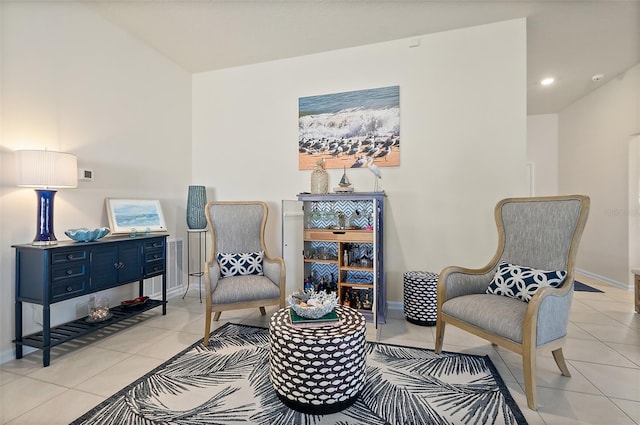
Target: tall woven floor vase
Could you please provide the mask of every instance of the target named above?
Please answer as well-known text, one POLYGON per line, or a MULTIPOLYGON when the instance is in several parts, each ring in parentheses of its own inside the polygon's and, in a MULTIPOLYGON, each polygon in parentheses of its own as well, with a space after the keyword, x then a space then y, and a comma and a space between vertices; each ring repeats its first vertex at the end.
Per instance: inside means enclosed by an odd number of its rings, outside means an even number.
POLYGON ((205 186, 190 185, 188 188, 188 194, 186 214, 186 218, 189 229, 204 229, 207 225, 204 209, 207 201, 206 198, 206 190, 205 186))

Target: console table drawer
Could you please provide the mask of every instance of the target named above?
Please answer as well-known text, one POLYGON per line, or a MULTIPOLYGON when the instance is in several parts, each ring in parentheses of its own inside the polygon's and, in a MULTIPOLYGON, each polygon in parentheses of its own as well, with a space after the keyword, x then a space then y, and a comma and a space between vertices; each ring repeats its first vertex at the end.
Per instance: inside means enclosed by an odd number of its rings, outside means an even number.
POLYGON ((65 298, 72 298, 85 291, 86 285, 85 279, 84 279, 61 283, 59 284, 53 285, 51 289, 52 293, 51 294, 52 300, 59 301, 65 298))
POLYGON ((145 264, 144 267, 144 276, 147 277, 163 273, 165 269, 165 265, 163 261, 158 261, 160 262, 156 262, 145 264))
POLYGON ((145 263, 147 263, 162 260, 164 259, 164 252, 162 251, 158 251, 156 252, 151 252, 145 253, 145 263))
POLYGON ((311 241, 343 242, 352 242, 373 243, 373 232, 365 230, 343 230, 321 229, 304 229, 304 240, 311 241))
POLYGON ((88 258, 88 253, 86 250, 78 249, 78 250, 58 252, 54 252, 52 255, 52 264, 58 264, 72 261, 85 260, 88 258))
POLYGON ((71 264, 67 267, 57 267, 52 270, 52 278, 53 282, 65 279, 75 278, 81 276, 85 276, 87 271, 86 270, 86 264, 81 263, 79 264, 71 264))
POLYGON ((144 243, 144 247, 145 251, 156 249, 161 249, 162 251, 165 245, 165 240, 163 239, 159 239, 152 242, 146 242, 144 243))

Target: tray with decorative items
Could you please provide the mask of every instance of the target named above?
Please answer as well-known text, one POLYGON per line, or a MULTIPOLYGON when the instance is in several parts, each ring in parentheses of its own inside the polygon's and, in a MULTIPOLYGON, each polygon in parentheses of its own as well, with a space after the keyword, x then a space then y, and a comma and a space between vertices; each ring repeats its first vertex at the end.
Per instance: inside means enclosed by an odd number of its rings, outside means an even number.
POLYGON ((135 307, 137 307, 143 305, 149 300, 149 296, 141 296, 134 299, 122 301, 120 305, 126 308, 135 307))
POLYGON ((314 326, 337 325, 341 323, 341 321, 335 310, 338 300, 335 293, 328 293, 324 291, 316 292, 312 290, 304 293, 295 292, 288 297, 288 301, 290 306, 290 316, 291 324, 295 326, 314 326))

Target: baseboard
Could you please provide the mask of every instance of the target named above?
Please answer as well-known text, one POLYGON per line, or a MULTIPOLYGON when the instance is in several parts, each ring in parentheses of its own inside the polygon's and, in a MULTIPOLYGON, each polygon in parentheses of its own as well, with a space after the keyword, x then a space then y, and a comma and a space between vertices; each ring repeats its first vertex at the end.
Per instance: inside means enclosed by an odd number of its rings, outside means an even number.
POLYGON ((404 309, 404 304, 403 302, 395 301, 387 301, 387 309, 396 311, 394 310, 403 311, 404 309))
MULTIPOLYGON (((9 361, 14 360, 15 360, 15 344, 12 343, 12 347, 11 348, 0 353, 0 364, 3 364, 9 361)), ((23 349, 23 356, 25 356, 36 351, 40 351, 37 349, 32 347, 24 346, 23 349)))
POLYGON ((625 284, 603 276, 580 269, 575 268, 575 272, 585 276, 599 281, 615 287, 629 291, 633 291, 633 284, 625 284))

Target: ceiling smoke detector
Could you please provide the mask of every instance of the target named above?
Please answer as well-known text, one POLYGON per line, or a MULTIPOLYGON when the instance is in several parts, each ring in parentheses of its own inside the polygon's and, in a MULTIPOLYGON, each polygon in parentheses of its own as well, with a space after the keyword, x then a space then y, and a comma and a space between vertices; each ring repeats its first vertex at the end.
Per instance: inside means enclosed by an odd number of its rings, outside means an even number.
POLYGON ((604 75, 602 74, 595 74, 597 75, 593 75, 591 79, 592 79, 593 82, 601 81, 604 77, 604 75))

